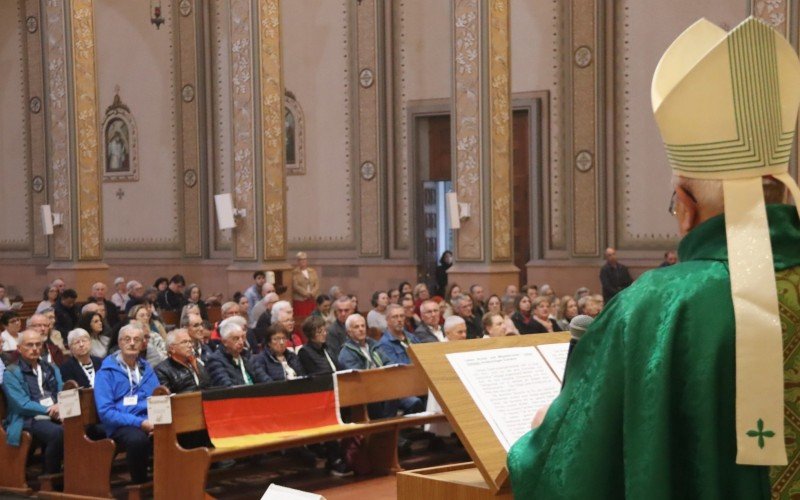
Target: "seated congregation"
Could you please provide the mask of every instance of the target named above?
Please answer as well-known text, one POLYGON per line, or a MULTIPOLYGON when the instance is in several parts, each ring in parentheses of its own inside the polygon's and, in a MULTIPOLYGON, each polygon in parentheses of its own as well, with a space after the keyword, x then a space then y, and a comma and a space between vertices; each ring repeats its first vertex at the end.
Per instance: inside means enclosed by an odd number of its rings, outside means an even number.
MULTIPOLYGON (((106 284, 95 283, 85 304, 77 305, 77 292, 58 279, 45 288, 44 298, 30 317, 9 309, 0 318, 3 327, 0 378, 7 409, 4 423, 8 445, 19 446, 23 431, 31 434, 34 444, 42 449, 43 470, 47 475, 61 472, 64 453, 64 433, 57 395, 69 379, 82 388, 92 388, 98 423, 86 432, 92 439, 111 438, 119 451, 125 451, 125 461, 132 485, 148 482, 153 452, 154 423, 148 420, 147 400, 160 385, 173 394, 293 380, 349 370, 368 370, 412 363, 407 350, 411 344, 550 332, 566 330, 570 320, 578 314, 597 315, 604 304, 602 298, 581 287, 576 294, 558 298, 550 286, 506 287, 502 295, 486 295, 482 286, 473 284, 465 294, 455 283, 433 296, 425 284, 402 283, 397 289, 373 292, 369 313, 359 313, 357 299, 335 286, 325 295, 315 289, 291 302, 282 300, 263 272, 255 272, 253 285, 220 306, 219 296, 203 301, 198 285, 186 285, 182 275, 160 280, 147 290, 139 281, 115 280, 116 293, 108 301, 106 284)), ((324 460, 331 476, 352 475, 353 465, 337 439, 296 449, 304 456, 324 460)), ((427 408, 425 394, 367 404, 368 419, 375 420, 422 412, 427 408)), ((212 447, 208 435, 201 431, 180 441, 183 448, 212 447)), ((398 445, 407 452, 408 444, 402 436, 398 445)), ((342 410, 343 421, 348 419, 348 411, 342 410)))

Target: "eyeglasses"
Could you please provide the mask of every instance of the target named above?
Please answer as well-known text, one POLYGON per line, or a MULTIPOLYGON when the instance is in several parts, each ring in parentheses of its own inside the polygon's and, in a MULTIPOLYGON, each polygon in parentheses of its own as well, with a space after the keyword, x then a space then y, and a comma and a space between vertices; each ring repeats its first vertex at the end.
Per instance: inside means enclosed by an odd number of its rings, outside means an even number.
POLYGON ((190 345, 194 342, 190 339, 188 339, 178 342, 177 342, 174 344, 181 345, 190 345))
POLYGON ((284 337, 280 337, 274 336, 269 340, 272 342, 281 343, 285 343, 287 339, 284 337))
MULTIPOLYGON (((674 190, 671 196, 670 202, 668 208, 668 213, 673 216, 677 216, 677 192, 678 191, 674 190)), ((684 193, 690 198, 692 202, 697 203, 697 201, 693 195, 688 191, 684 190, 684 193)))
POLYGON ((120 337, 118 341, 119 344, 124 344, 128 343, 137 344, 143 342, 143 338, 139 337, 120 337))

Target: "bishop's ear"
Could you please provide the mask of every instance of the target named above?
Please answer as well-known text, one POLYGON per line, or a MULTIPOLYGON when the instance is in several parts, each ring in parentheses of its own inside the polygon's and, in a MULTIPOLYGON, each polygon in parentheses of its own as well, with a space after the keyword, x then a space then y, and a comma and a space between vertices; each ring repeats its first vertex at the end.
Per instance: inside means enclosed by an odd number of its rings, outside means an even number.
POLYGON ((680 235, 684 236, 696 226, 698 221, 698 207, 694 197, 678 185, 675 189, 677 200, 676 207, 676 215, 680 235))

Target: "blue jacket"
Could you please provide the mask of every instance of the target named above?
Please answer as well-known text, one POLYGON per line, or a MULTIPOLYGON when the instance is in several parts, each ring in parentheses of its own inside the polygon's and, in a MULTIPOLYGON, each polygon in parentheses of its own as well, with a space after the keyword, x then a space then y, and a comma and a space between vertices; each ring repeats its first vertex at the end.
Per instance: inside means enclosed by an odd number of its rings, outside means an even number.
MULTIPOLYGON (((383 335, 378 343, 378 347, 391 361, 391 363, 397 364, 408 365, 412 363, 406 351, 406 348, 388 331, 384 331, 383 335)), ((405 336, 409 344, 420 343, 419 339, 411 333, 405 332, 405 336)))
MULTIPOLYGON (((260 354, 252 357, 252 364, 257 373, 262 371, 273 381, 282 381, 286 379, 282 363, 276 358, 272 354, 268 349, 260 354)), ((306 372, 297 355, 293 351, 286 350, 284 354, 288 365, 295 371, 298 377, 306 376, 306 372)))
MULTIPOLYGON (((364 354, 356 343, 348 337, 339 354, 339 362, 346 369, 350 369, 363 370, 368 368, 368 361, 364 354)), ((367 336, 366 343, 373 363, 379 367, 386 365, 391 363, 390 359, 377 347, 377 342, 367 336)))
MULTIPOLYGON (((19 446, 24 423, 26 419, 47 414, 47 408, 39 403, 38 399, 32 399, 29 385, 25 379, 26 375, 24 372, 31 372, 30 368, 21 358, 19 363, 24 364, 22 369, 18 364, 10 365, 5 372, 2 387, 6 397, 8 407, 6 419, 4 423, 8 437, 8 445, 19 446)), ((40 365, 43 371, 43 385, 53 393, 53 401, 57 401, 57 393, 61 391, 63 386, 61 375, 57 366, 41 361, 40 365)))
POLYGON ((132 388, 128 373, 121 358, 120 353, 106 357, 95 377, 94 396, 98 415, 106 431, 106 435, 111 436, 119 427, 130 426, 139 428, 142 422, 147 419, 147 399, 159 384, 159 380, 150 365, 143 359, 137 358, 141 379, 139 383, 132 388), (137 405, 124 406, 124 398, 130 395, 137 395, 137 405))

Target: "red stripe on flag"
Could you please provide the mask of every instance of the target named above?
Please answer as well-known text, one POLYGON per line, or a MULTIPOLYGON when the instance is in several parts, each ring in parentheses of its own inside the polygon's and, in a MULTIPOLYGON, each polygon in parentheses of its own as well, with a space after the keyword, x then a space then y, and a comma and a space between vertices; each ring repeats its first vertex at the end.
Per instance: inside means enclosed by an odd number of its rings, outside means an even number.
POLYGON ((335 395, 333 391, 297 395, 239 398, 211 401, 203 401, 203 408, 209 436, 213 439, 305 429, 338 424, 339 422, 336 412, 335 395))

